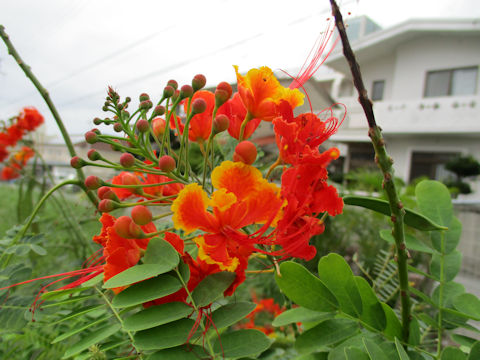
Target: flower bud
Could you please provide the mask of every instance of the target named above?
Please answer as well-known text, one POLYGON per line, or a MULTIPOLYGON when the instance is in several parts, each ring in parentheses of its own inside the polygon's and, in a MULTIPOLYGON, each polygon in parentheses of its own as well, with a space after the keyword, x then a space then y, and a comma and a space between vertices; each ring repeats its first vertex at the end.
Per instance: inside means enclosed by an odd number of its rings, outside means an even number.
POLYGON ((135 174, 129 172, 125 172, 123 173, 121 178, 123 186, 124 185, 139 185, 140 183, 139 179, 138 178, 135 174))
POLYGON ((142 93, 141 95, 140 93, 139 100, 141 102, 145 101, 150 100, 150 98, 148 94, 144 93, 142 93))
POLYGON ((130 113, 128 111, 124 110, 122 110, 121 113, 121 115, 124 120, 128 120, 130 116, 130 113))
POLYGON ((217 115, 213 121, 213 130, 214 134, 217 134, 224 131, 228 129, 229 125, 229 119, 226 115, 222 114, 218 115, 217 115))
POLYGON ((119 236, 124 238, 129 239, 141 238, 144 234, 140 227, 133 222, 132 219, 126 216, 120 216, 115 222, 113 226, 115 231, 119 236))
POLYGON ((98 196, 101 200, 108 199, 116 201, 120 201, 119 200, 117 196, 113 190, 110 187, 106 186, 102 186, 97 190, 97 194, 98 196))
POLYGON ((131 213, 132 218, 134 222, 138 225, 145 225, 151 222, 152 220, 152 214, 150 210, 145 206, 141 205, 136 205, 138 206, 133 207, 131 213))
POLYGON ((92 176, 88 176, 85 181, 85 185, 88 190, 95 190, 101 187, 102 185, 102 180, 96 176, 90 175, 92 176))
POLYGON ((257 155, 257 150, 255 146, 252 142, 248 141, 242 141, 236 146, 235 151, 233 156, 233 160, 236 162, 242 162, 249 165, 253 164, 255 162, 257 155))
POLYGON ((175 91, 172 97, 172 100, 175 101, 179 98, 180 94, 180 90, 175 90, 175 91))
POLYGON ((170 80, 167 82, 167 86, 171 86, 175 91, 178 87, 178 85, 177 81, 176 81, 172 79, 173 80, 170 80))
POLYGON ((87 143, 92 144, 96 143, 98 141, 98 137, 96 133, 92 131, 89 131, 85 133, 85 139, 87 143))
POLYGON ((132 154, 128 153, 125 153, 120 156, 120 163, 123 167, 128 168, 132 167, 135 163, 135 158, 132 154))
POLYGON ((196 74, 192 80, 192 87, 194 91, 197 91, 201 89, 205 86, 206 82, 206 78, 205 76, 201 74, 196 74))
POLYGON ((164 114, 166 110, 164 106, 160 105, 156 106, 153 112, 153 115, 156 116, 160 116, 164 114))
POLYGON ((196 98, 192 103, 192 113, 194 114, 198 114, 203 113, 206 109, 207 105, 205 100, 201 98, 196 98))
POLYGON ((222 82, 217 85, 217 87, 215 93, 215 102, 217 107, 221 106, 222 105, 227 101, 229 100, 232 94, 232 88, 230 84, 226 82, 222 82))
POLYGON ((164 89, 163 93, 163 97, 165 98, 169 98, 173 96, 175 92, 176 88, 171 87, 173 86, 167 85, 164 89))
POLYGON ((194 91, 192 87, 193 86, 187 85, 183 85, 180 90, 180 96, 182 99, 191 97, 192 96, 194 91))
POLYGON ((103 213, 107 212, 107 213, 112 211, 118 208, 119 203, 110 199, 104 199, 102 200, 101 200, 98 206, 98 210, 103 213))
POLYGON ((115 132, 119 132, 123 131, 123 127, 122 124, 117 122, 117 124, 116 122, 113 126, 113 128, 115 132))
POLYGON ((176 166, 176 163, 174 158, 168 155, 163 155, 159 160, 159 169, 165 172, 170 172, 174 170, 176 166))
POLYGON ((144 100, 146 101, 142 101, 139 105, 139 108, 145 110, 146 110, 150 109, 153 105, 151 101, 149 100, 144 100))
POLYGON ((136 126, 139 132, 144 133, 149 131, 150 126, 147 120, 145 119, 141 119, 137 121, 136 126))
POLYGON ((77 156, 73 156, 70 162, 72 168, 79 169, 86 165, 85 161, 79 157, 77 156))
POLYGON ((153 119, 152 124, 153 133, 154 133, 157 138, 164 134, 166 126, 166 121, 163 119, 158 117, 158 118, 153 119))
POLYGON ((95 149, 90 149, 87 153, 87 157, 92 161, 96 161, 100 159, 101 157, 97 150, 95 149))
POLYGON ((97 117, 93 119, 93 123, 96 125, 100 125, 103 121, 99 118, 97 117))

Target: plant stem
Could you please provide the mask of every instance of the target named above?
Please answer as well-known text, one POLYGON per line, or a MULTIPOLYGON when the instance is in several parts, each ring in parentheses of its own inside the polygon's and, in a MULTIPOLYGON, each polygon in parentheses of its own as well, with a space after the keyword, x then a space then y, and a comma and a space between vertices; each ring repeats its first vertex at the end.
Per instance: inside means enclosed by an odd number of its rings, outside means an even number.
POLYGON ((408 344, 410 322, 411 318, 411 303, 408 286, 407 255, 406 250, 404 230, 404 217, 405 211, 397 193, 394 181, 392 164, 393 160, 387 154, 383 137, 380 129, 377 125, 375 120, 372 103, 367 94, 362 78, 359 65, 351 48, 346 32, 341 12, 335 0, 330 0, 333 13, 343 46, 343 53, 350 67, 354 84, 359 94, 358 100, 362 106, 368 122, 369 129, 369 133, 376 154, 375 159, 381 170, 384 176, 383 185, 386 194, 390 205, 391 215, 391 219, 393 223, 393 235, 395 239, 399 277, 401 303, 402 323, 402 337, 404 342, 408 344))
MULTIPOLYGON (((48 92, 41 84, 37 78, 32 72, 30 67, 22 60, 6 33, 3 25, 0 25, 0 36, 8 48, 8 52, 16 61, 25 74, 31 81, 45 101, 53 116, 61 133, 70 155, 72 157, 76 156, 76 153, 70 138, 61 118, 55 106, 52 101, 48 92)), ((98 201, 94 193, 88 190, 84 187, 81 188, 83 189, 94 206, 97 207, 98 201)), ((76 169, 78 179, 83 184, 85 180, 85 176, 82 169, 76 169)))

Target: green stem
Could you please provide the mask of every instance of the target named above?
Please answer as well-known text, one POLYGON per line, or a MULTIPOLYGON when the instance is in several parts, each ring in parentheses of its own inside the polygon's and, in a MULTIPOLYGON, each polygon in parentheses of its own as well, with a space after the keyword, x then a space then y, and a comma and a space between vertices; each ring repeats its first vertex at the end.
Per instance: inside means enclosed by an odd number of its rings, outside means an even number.
MULTIPOLYGON (((30 68, 21 58, 6 33, 3 25, 0 25, 0 36, 8 48, 8 52, 16 61, 19 66, 24 72, 25 74, 31 81, 45 101, 53 116, 61 133, 70 155, 72 157, 77 156, 72 142, 60 116, 55 106, 52 101, 48 92, 41 84, 30 68)), ((94 206, 97 207, 98 201, 94 193, 83 187, 83 189, 94 206)), ((82 169, 76 169, 78 179, 83 183, 85 180, 85 176, 82 169)))
MULTIPOLYGON (((61 183, 60 183, 49 190, 40 200, 37 204, 29 218, 27 222, 17 234, 10 244, 11 247, 16 244, 25 234, 28 229, 32 223, 36 215, 46 200, 57 190, 62 187, 66 185, 73 185, 82 186, 79 184, 79 180, 67 180, 61 183)), ((8 255, 4 253, 0 258, 0 262, 6 255, 6 258, 3 264, 4 269, 9 263, 13 255, 14 254, 8 254, 8 255)))
POLYGON ((243 141, 244 134, 245 128, 249 121, 253 119, 253 116, 249 113, 251 112, 247 112, 247 113, 241 125, 240 129, 239 140, 240 142, 243 141))
POLYGON ((440 273, 439 296, 439 303, 438 320, 437 325, 438 323, 438 330, 437 341, 438 339, 437 348, 437 358, 439 358, 442 350, 442 346, 443 326, 442 327, 443 315, 442 311, 443 303, 444 291, 445 277, 444 273, 445 265, 445 238, 443 230, 441 236, 441 248, 440 269, 440 273))
POLYGON ((384 178, 383 187, 389 202, 391 213, 391 219, 393 223, 393 234, 396 246, 398 268, 400 289, 401 307, 402 329, 402 338, 405 343, 408 343, 410 322, 411 318, 411 304, 408 281, 407 258, 404 229, 404 219, 405 211, 402 204, 399 199, 397 191, 395 186, 392 166, 393 160, 388 155, 386 151, 385 144, 380 128, 377 126, 373 110, 372 102, 368 97, 367 91, 364 85, 359 65, 351 48, 346 32, 341 12, 335 0, 330 0, 333 14, 335 18, 336 25, 342 41, 343 47, 343 53, 349 65, 354 83, 359 95, 358 99, 363 109, 366 116, 369 128, 369 134, 376 154, 375 159, 381 170, 384 178))

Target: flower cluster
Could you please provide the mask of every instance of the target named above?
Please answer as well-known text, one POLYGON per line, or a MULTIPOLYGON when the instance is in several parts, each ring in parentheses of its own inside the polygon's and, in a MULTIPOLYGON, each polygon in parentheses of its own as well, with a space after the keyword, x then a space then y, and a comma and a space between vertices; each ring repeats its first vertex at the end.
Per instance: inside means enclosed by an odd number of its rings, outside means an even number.
MULTIPOLYGON (((293 110, 303 103, 304 95, 297 89, 283 87, 268 67, 253 69, 242 76, 235 65, 239 92, 234 93, 229 83, 221 82, 214 91, 204 90, 206 80, 203 75, 195 75, 191 85, 178 86, 176 80, 169 81, 159 102, 155 106, 147 93, 140 95, 138 108, 131 114, 127 111, 131 98, 123 99, 110 87, 103 110, 113 113, 113 118, 94 119, 95 124, 111 125, 119 135, 102 134, 97 128, 87 132, 85 138, 88 143, 104 142, 120 153, 118 164, 105 159, 99 151, 91 149, 86 160, 75 156, 71 161, 72 167, 95 166, 98 161, 103 161, 102 167, 123 170, 107 182, 95 176, 86 177, 85 186, 90 190, 96 190, 100 201, 98 209, 103 213, 101 234, 92 239, 103 248, 90 264, 98 272, 98 264, 102 264, 105 281, 127 269, 140 263, 151 238, 159 235, 173 246, 190 271, 190 277, 185 289, 145 304, 147 306, 173 301, 188 301, 187 295, 206 276, 220 272, 233 272, 236 278, 224 292, 225 296, 232 295, 237 287, 245 280, 250 257, 255 253, 266 254, 275 267, 281 259, 296 257, 310 260, 315 254, 315 247, 309 243, 310 238, 324 231, 323 219, 327 214, 333 216, 342 212, 343 203, 335 188, 327 183, 327 165, 340 155, 336 147, 321 152, 320 147, 336 130, 340 122, 330 113, 326 119, 311 113, 294 116, 293 110), (279 151, 277 160, 265 176, 254 164, 257 156, 256 146, 248 140, 262 121, 272 122, 279 151), (214 143, 223 131, 223 141, 236 142, 235 151, 220 158, 214 156, 214 143), (190 148, 194 142, 203 156, 203 168, 195 173, 192 166, 190 148), (281 164, 281 184, 269 181, 270 173, 281 164), (173 223, 172 228, 158 230, 155 221, 170 218, 173 223), (132 207, 131 214, 115 218, 110 211, 132 207)), ((117 293, 125 288, 112 289, 117 293)))
POLYGON ((20 176, 20 170, 25 166, 27 162, 34 154, 34 152, 31 148, 24 146, 18 151, 9 157, 10 154, 9 147, 15 147, 20 140, 28 133, 33 131, 44 122, 43 116, 34 108, 24 108, 22 112, 17 116, 9 120, 8 125, 4 125, 3 129, 0 133, 0 163, 8 159, 8 164, 3 167, 0 177, 3 180, 9 180, 14 179, 20 176))

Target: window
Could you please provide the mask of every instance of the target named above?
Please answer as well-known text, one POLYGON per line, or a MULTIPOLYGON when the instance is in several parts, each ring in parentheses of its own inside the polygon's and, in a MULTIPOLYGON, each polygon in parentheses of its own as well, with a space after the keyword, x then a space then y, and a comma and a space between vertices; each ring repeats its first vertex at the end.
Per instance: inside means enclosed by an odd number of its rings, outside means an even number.
POLYGON ((422 176, 426 176, 431 179, 438 180, 443 180, 449 177, 450 173, 444 168, 447 161, 459 155, 458 153, 452 152, 413 152, 411 160, 410 181, 422 176))
POLYGON ((470 95, 476 93, 477 75, 478 67, 466 67, 468 68, 451 69, 447 70, 433 71, 427 73, 424 97, 456 96, 457 95, 470 95))
POLYGON ((376 101, 384 99, 383 98, 384 92, 385 80, 377 80, 379 81, 374 81, 372 87, 372 95, 371 97, 373 101, 376 101))

